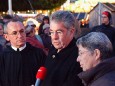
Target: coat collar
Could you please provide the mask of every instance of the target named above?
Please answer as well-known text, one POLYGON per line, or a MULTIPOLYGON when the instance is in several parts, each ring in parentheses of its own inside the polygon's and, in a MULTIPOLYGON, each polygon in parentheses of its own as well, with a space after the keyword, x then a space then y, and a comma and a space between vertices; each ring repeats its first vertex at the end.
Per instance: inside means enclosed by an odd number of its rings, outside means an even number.
POLYGON ((87 85, 96 80, 100 77, 106 74, 107 73, 114 71, 115 71, 115 57, 111 57, 113 58, 107 59, 105 60, 100 63, 95 67, 89 70, 82 72, 78 74, 79 78, 81 78, 84 84, 87 85))
MULTIPOLYGON (((77 54, 77 46, 76 46, 76 39, 74 37, 67 47, 63 49, 61 51, 57 53, 57 49, 53 47, 52 50, 50 51, 48 56, 52 57, 53 58, 57 57, 57 58, 65 58, 65 57, 68 57, 68 55, 75 52, 77 54), (72 52, 70 53, 70 52, 72 52), (54 57, 54 56, 56 56, 54 57), (73 50, 74 49, 74 50, 73 50)), ((76 57, 76 55, 73 56, 74 57, 75 56, 76 57)))

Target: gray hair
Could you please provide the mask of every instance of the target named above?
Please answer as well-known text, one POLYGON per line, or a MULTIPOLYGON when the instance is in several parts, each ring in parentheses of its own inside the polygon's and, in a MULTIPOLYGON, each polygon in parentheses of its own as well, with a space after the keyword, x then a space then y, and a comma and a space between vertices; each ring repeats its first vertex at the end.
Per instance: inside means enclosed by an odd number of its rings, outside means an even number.
POLYGON ((50 17, 50 23, 52 21, 59 22, 63 22, 65 27, 65 28, 70 29, 71 27, 75 28, 76 24, 75 26, 76 22, 75 24, 75 18, 71 12, 67 11, 57 11, 53 13, 50 17))
POLYGON ((7 34, 7 29, 8 29, 7 25, 11 22, 18 22, 22 24, 23 26, 23 23, 18 20, 14 19, 13 19, 9 21, 4 24, 4 32, 3 30, 4 34, 7 34))
POLYGON ((112 53, 113 50, 112 45, 112 44, 109 39, 104 33, 98 32, 92 32, 78 39, 76 43, 78 47, 78 45, 80 45, 85 48, 89 50, 91 52, 92 52, 96 49, 99 49, 101 53, 101 58, 100 56, 101 60, 102 60, 110 57, 112 53))

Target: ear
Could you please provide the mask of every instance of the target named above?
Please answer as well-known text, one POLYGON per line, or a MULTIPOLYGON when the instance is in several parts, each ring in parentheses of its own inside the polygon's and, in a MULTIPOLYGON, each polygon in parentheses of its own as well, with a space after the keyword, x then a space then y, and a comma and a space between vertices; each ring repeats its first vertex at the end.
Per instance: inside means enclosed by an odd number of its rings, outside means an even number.
POLYGON ((6 40, 9 41, 8 34, 5 34, 3 35, 6 40))
POLYGON ((100 60, 100 58, 101 54, 99 49, 95 49, 94 51, 95 55, 96 59, 95 57, 96 60, 100 60))
POLYGON ((73 28, 71 28, 69 32, 70 35, 74 35, 75 33, 75 29, 73 28))
POLYGON ((73 33, 75 33, 75 28, 72 28, 71 31, 73 33))

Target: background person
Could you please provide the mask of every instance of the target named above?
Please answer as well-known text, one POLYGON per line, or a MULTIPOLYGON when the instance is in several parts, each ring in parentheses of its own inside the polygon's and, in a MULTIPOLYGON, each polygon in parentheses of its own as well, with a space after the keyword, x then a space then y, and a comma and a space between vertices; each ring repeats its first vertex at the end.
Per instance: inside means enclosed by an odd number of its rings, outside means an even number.
POLYGON ((84 72, 82 72, 78 75, 82 80, 84 82, 84 86, 115 86, 115 57, 111 58, 112 57, 111 53, 112 55, 112 45, 110 41, 107 36, 103 33, 99 32, 92 32, 82 37, 77 40, 77 44, 79 52, 79 56, 78 56, 77 60, 80 64, 81 68, 82 66, 83 71, 84 72))
POLYGON ((103 12, 102 13, 102 24, 98 26, 96 26, 92 28, 91 32, 101 32, 107 35, 107 36, 111 42, 113 47, 113 53, 112 53, 114 57, 115 55, 115 28, 111 26, 111 20, 112 18, 110 12, 106 11, 105 11, 103 12))
POLYGON ((3 18, 3 22, 5 23, 13 19, 13 17, 12 16, 8 14, 9 15, 4 15, 3 18))
POLYGON ((49 24, 49 17, 48 16, 44 16, 42 22, 39 27, 38 33, 39 35, 44 34, 43 31, 43 25, 45 24, 49 24))
POLYGON ((49 50, 50 49, 52 44, 51 41, 51 37, 49 35, 49 31, 50 25, 48 24, 44 24, 43 27, 43 33, 45 33, 40 35, 40 36, 42 40, 44 47, 47 48, 48 52, 49 50))
POLYGON ((46 54, 47 56, 48 52, 47 50, 42 43, 37 39, 35 34, 35 30, 32 26, 28 25, 25 27, 26 37, 26 41, 30 43, 32 46, 43 49, 43 50, 46 54))

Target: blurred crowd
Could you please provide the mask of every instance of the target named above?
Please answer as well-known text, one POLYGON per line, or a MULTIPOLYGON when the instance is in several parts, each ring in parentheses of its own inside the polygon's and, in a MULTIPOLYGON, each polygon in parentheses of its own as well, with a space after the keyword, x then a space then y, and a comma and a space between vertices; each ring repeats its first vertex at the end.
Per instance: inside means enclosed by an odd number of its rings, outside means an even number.
POLYGON ((42 18, 32 18, 26 19, 17 15, 12 16, 10 15, 1 16, 0 19, 0 86, 30 86, 35 84, 35 77, 37 70, 38 69, 42 66, 46 67, 47 71, 47 73, 44 80, 43 81, 40 86, 115 86, 115 51, 115 27, 111 26, 111 17, 112 19, 110 12, 106 11, 103 11, 101 17, 102 24, 89 29, 87 32, 83 31, 80 27, 80 23, 74 16, 71 12, 67 11, 57 11, 55 12, 49 16, 42 16, 42 18))

